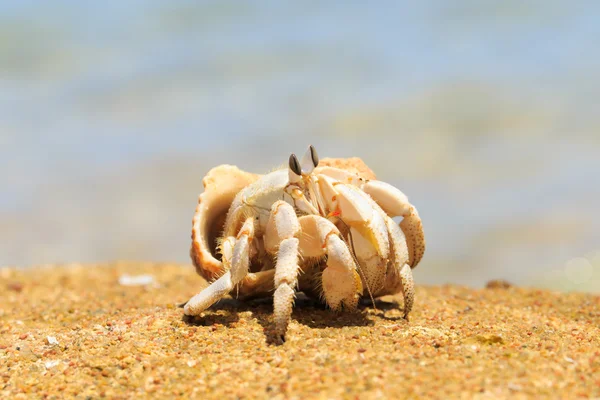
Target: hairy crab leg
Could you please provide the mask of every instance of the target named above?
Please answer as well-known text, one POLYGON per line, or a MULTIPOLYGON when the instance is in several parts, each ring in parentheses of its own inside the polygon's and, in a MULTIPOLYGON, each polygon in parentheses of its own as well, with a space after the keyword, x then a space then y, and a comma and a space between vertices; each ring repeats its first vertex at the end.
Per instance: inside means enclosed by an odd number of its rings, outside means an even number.
POLYGON ((400 274, 402 281, 403 292, 404 302, 404 317, 408 322, 408 316, 414 304, 414 299, 415 293, 413 276, 411 267, 407 264, 404 264, 400 270, 400 274))
POLYGON ((237 286, 238 290, 236 294, 238 299, 243 299, 268 296, 274 291, 274 284, 275 268, 254 273, 248 273, 244 279, 237 286))
MULTIPOLYGON (((254 218, 251 217, 246 219, 236 239, 232 250, 231 261, 231 268, 223 275, 206 288, 189 300, 184 307, 184 313, 187 315, 198 315, 231 291, 233 287, 245 278, 248 272, 249 264, 249 248, 254 236, 254 218)), ((226 259, 228 256, 224 253, 229 250, 223 249, 223 253, 226 259)), ((228 238, 226 241, 230 243, 228 238)))
POLYGON ((362 283, 353 257, 346 243, 342 240, 339 230, 332 222, 323 217, 315 215, 299 217, 302 234, 300 238, 300 253, 305 258, 320 258, 327 255, 326 267, 322 275, 322 285, 323 295, 327 304, 334 310, 338 310, 343 306, 350 309, 356 309, 359 297, 363 290, 362 283))
POLYGON ((277 201, 272 206, 269 220, 267 224, 265 235, 265 248, 268 252, 277 254, 274 279, 275 288, 274 299, 274 317, 276 334, 281 341, 285 341, 285 334, 291 317, 295 293, 295 289, 298 285, 298 273, 299 269, 298 260, 299 239, 300 227, 294 208, 284 201, 277 201))
MULTIPOLYGON (((274 269, 253 273, 249 272, 234 288, 236 298, 242 298, 257 297, 263 295, 269 295, 273 290, 273 283, 274 269)), ((219 247, 225 270, 229 270, 231 267, 236 237, 230 236, 223 239, 219 247)), ((262 243, 260 240, 256 240, 251 243, 255 245, 262 243)), ((250 257, 252 260, 252 246, 250 249, 250 257)))
MULTIPOLYGON (((413 308, 415 291, 411 267, 408 263, 409 257, 409 253, 406 239, 404 233, 394 221, 390 217, 386 216, 386 224, 388 227, 392 252, 390 262, 392 266, 388 271, 388 275, 393 275, 386 277, 386 281, 400 279, 404 301, 404 318, 408 320, 408 315, 413 308)), ((397 293, 396 288, 392 288, 391 293, 397 293)))
POLYGON ((405 194, 395 187, 382 181, 367 181, 362 187, 365 193, 369 194, 390 217, 399 216, 403 217, 400 226, 408 240, 409 259, 408 263, 413 269, 417 265, 422 258, 425 251, 425 239, 421 220, 417 210, 414 206, 410 204, 405 194))

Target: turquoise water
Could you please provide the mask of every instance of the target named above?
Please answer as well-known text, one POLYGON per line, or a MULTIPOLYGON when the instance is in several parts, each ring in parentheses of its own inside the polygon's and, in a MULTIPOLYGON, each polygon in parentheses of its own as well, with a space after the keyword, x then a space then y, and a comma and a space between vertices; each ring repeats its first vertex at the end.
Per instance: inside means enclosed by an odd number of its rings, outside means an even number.
POLYGON ((110 1, 101 3, 10 1, 0 4, 0 265, 28 266, 56 262, 94 262, 119 259, 187 262, 191 219, 203 175, 213 166, 227 162, 259 173, 286 162, 290 152, 301 152, 312 142, 323 157, 360 156, 383 179, 401 188, 419 209, 425 225, 429 245, 426 257, 414 274, 420 283, 454 282, 478 286, 493 278, 562 289, 600 291, 600 221, 598 176, 600 172, 600 2, 517 1, 389 2, 376 7, 363 3, 338 2, 291 4, 276 2, 206 2, 110 1))

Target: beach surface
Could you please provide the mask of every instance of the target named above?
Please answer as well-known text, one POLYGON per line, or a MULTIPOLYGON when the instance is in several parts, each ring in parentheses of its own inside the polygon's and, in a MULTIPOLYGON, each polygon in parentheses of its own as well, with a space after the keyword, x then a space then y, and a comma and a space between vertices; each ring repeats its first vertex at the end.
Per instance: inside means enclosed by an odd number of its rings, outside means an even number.
POLYGON ((402 297, 386 297, 353 313, 334 313, 305 298, 298 299, 285 344, 279 346, 271 343, 271 305, 269 301, 240 302, 227 298, 199 318, 186 320, 179 305, 206 285, 190 265, 120 263, 94 266, 72 265, 0 270, 0 398, 170 398, 177 397, 211 399, 300 398, 332 398, 353 399, 425 397, 444 398, 514 398, 539 396, 558 398, 600 398, 600 296, 520 288, 497 282, 482 290, 453 285, 417 287, 416 302, 409 323, 402 318, 402 297))

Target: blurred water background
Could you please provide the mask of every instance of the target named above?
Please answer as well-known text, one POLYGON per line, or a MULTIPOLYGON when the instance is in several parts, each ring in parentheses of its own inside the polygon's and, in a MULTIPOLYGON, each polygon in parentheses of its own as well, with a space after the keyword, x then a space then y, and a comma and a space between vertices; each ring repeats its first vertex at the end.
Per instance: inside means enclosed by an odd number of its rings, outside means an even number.
POLYGON ((417 283, 456 283, 480 286, 490 279, 504 278, 516 284, 600 292, 600 50, 600 1, 516 1, 342 2, 123 1, 83 2, 2 1, 0 9, 0 265, 27 266, 55 263, 137 260, 189 262, 188 252, 191 220, 204 174, 213 166, 227 162, 256 173, 284 164, 291 152, 303 153, 308 144, 314 144, 322 157, 360 156, 383 179, 401 188, 420 210, 428 240, 427 256, 415 271, 417 283))

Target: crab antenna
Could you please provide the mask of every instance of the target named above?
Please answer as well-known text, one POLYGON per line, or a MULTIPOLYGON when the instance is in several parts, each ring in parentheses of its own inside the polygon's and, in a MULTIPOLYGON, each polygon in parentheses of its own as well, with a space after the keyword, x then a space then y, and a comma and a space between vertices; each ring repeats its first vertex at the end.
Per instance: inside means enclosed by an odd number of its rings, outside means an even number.
POLYGON ((302 158, 301 163, 301 167, 303 175, 307 175, 313 172, 314 168, 318 165, 319 161, 318 155, 314 147, 311 144, 308 149, 302 158))

